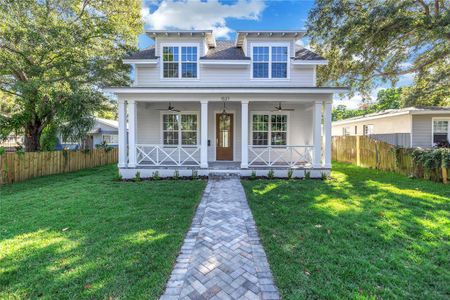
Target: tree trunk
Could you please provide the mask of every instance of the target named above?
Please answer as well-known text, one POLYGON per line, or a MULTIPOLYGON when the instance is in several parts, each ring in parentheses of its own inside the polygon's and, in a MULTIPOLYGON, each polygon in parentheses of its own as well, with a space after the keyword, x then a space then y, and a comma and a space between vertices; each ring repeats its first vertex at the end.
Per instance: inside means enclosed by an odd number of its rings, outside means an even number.
POLYGON ((27 124, 25 131, 24 143, 25 151, 30 152, 35 152, 40 150, 40 138, 42 131, 40 127, 40 124, 27 124))

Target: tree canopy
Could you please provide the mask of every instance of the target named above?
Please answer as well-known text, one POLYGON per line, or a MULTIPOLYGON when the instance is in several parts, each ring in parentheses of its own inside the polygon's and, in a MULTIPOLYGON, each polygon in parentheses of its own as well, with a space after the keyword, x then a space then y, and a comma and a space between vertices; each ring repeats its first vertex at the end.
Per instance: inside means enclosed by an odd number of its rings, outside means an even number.
POLYGON ((405 101, 411 105, 450 105, 450 3, 444 0, 360 0, 356 1, 342 0, 317 0, 314 8, 310 11, 307 26, 312 48, 327 59, 329 64, 318 69, 318 84, 330 83, 341 86, 349 86, 352 90, 366 96, 374 87, 388 83, 395 84, 403 74, 414 76, 414 85, 405 92, 405 101))
POLYGON ((121 63, 121 59, 126 53, 136 49, 137 35, 141 32, 142 26, 140 15, 141 0, 104 0, 100 1, 88 0, 0 0, 0 17, 2 21, 0 25, 0 90, 14 97, 16 109, 10 115, 0 115, 1 136, 20 127, 25 133, 25 146, 28 152, 40 149, 40 137, 45 128, 57 124, 62 133, 67 137, 80 138, 92 124, 94 113, 104 105, 107 100, 101 92, 100 87, 107 85, 123 85, 129 83, 129 68, 121 63))

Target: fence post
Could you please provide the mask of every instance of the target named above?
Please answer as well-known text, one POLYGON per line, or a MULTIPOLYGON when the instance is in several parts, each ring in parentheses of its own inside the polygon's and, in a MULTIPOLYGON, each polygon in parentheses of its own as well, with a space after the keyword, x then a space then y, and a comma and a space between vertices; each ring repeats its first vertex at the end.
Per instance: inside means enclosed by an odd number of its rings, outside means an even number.
POLYGON ((361 152, 360 145, 360 136, 358 136, 360 135, 356 136, 356 163, 357 161, 356 165, 359 166, 361 165, 360 157, 361 153, 359 152, 361 152))
POLYGON ((448 184, 448 169, 444 167, 442 167, 442 172, 443 182, 444 184, 448 184))

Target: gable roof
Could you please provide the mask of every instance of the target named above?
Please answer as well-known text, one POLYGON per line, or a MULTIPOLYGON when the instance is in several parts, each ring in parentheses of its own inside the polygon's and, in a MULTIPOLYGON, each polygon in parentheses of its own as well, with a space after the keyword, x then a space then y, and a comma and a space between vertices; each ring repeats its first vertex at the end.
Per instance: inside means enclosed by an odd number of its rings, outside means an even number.
MULTIPOLYGON (((244 50, 240 47, 236 47, 233 41, 229 40, 217 40, 216 43, 216 47, 209 48, 208 53, 204 56, 200 57, 200 59, 205 60, 250 60, 251 58, 245 55, 244 50)), ((319 60, 324 60, 326 59, 308 49, 296 46, 296 50, 295 55, 293 58, 295 60, 310 60, 314 61, 319 60)), ((151 46, 145 49, 127 56, 123 59, 128 59, 132 60, 137 59, 156 59, 160 57, 156 56, 155 46, 151 46)))
POLYGON ((154 45, 143 50, 136 52, 124 57, 124 59, 157 59, 155 47, 154 45))
POLYGON ((107 119, 101 118, 97 118, 99 117, 95 118, 96 122, 98 122, 105 125, 115 128, 119 129, 118 128, 118 121, 114 120, 107 119))
POLYGON ((418 106, 416 107, 410 107, 398 109, 390 109, 382 111, 359 116, 333 122, 334 125, 343 125, 349 123, 360 121, 369 120, 388 117, 400 115, 411 114, 419 115, 424 114, 450 114, 450 106, 445 107, 427 106, 418 106))
POLYGON ((245 56, 243 49, 235 46, 233 41, 227 40, 217 40, 215 48, 210 48, 205 56, 199 58, 202 59, 207 59, 228 60, 250 60, 250 57, 245 56))
POLYGON ((294 60, 325 60, 325 58, 324 58, 312 51, 301 47, 296 45, 296 50, 294 60))

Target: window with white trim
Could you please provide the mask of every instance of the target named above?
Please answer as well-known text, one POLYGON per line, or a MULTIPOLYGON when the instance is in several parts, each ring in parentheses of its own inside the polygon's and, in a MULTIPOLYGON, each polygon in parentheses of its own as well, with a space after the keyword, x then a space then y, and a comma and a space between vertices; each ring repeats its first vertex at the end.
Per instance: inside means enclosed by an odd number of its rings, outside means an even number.
POLYGON ((103 134, 102 137, 102 141, 110 145, 114 145, 118 144, 118 135, 116 134, 103 134))
POLYGON ((433 145, 440 143, 444 143, 449 141, 450 140, 449 135, 450 137, 449 126, 449 120, 444 120, 440 119, 442 120, 433 120, 433 145))
POLYGON ((253 78, 264 78, 268 79, 275 78, 279 78, 283 79, 288 77, 288 46, 253 46, 252 50, 253 68, 253 78))
POLYGON ((253 114, 252 119, 252 145, 287 145, 287 123, 288 117, 284 114, 253 114))
POLYGON ((372 124, 368 124, 370 125, 363 125, 363 135, 366 136, 373 134, 374 130, 374 125, 372 124))
POLYGON ((163 72, 163 78, 197 78, 198 58, 198 46, 162 46, 163 72))
POLYGON ((163 136, 162 137, 164 145, 197 145, 198 127, 198 118, 197 114, 187 113, 182 113, 180 114, 163 114, 162 117, 163 136))
POLYGON ((343 127, 342 130, 342 135, 345 136, 349 136, 350 134, 350 127, 343 127))

